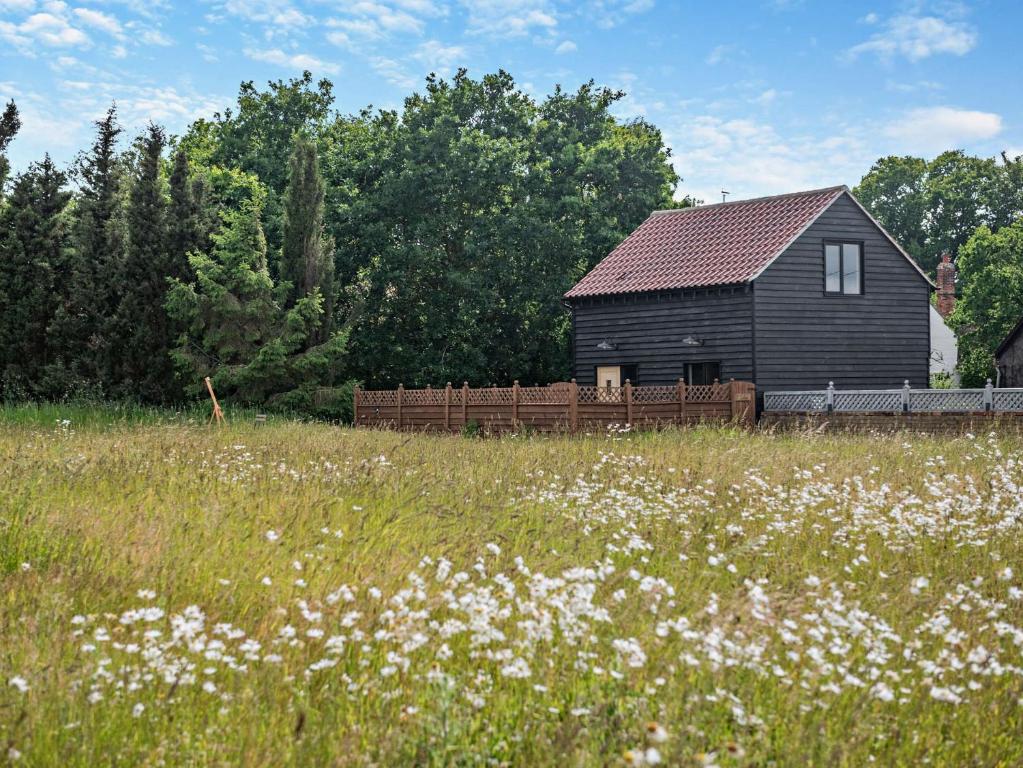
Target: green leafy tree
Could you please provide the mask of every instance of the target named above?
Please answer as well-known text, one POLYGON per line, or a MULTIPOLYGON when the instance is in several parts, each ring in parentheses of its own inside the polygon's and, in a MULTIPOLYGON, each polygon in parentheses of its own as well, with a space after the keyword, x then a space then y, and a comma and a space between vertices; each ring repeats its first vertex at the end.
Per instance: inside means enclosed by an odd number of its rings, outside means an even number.
POLYGON ((48 156, 40 163, 34 164, 24 173, 15 178, 11 197, 0 216, 0 385, 6 398, 29 396, 55 397, 61 394, 59 381, 52 381, 48 371, 51 360, 51 347, 47 332, 57 305, 56 292, 70 277, 68 266, 68 223, 65 210, 72 196, 65 188, 67 179, 48 156))
POLYGON ((1011 223, 1023 214, 1023 167, 1006 157, 1001 165, 991 158, 971 157, 958 149, 940 154, 929 162, 915 157, 886 157, 878 160, 854 191, 868 209, 924 269, 933 274, 942 254, 948 252, 955 258, 959 250, 979 226, 984 225, 994 230, 1011 223))
POLYGON ((370 383, 436 383, 466 377, 476 382, 543 381, 567 375, 569 323, 560 298, 570 285, 653 210, 669 204, 676 177, 659 133, 646 123, 620 124, 609 111, 621 94, 588 84, 572 95, 559 91, 546 103, 537 105, 504 71, 475 80, 460 72, 450 81, 428 77, 425 93, 408 97, 402 113, 363 114, 337 123, 328 134, 325 167, 332 193, 328 225, 337 243, 337 272, 346 288, 343 303, 348 316, 358 315, 352 342, 352 371, 370 383))
POLYGON ((958 259, 960 298, 950 319, 959 339, 959 358, 958 367, 964 386, 982 386, 989 377, 994 377, 994 351, 1023 314, 1023 218, 995 232, 984 226, 979 228, 960 250, 958 259))
POLYGON ((21 127, 21 123, 15 102, 11 100, 7 104, 3 112, 0 116, 0 204, 3 200, 7 177, 10 170, 9 159, 5 156, 8 147, 21 127))
MULTIPOLYGON (((289 159, 294 135, 301 132, 318 137, 329 119, 334 98, 331 81, 324 79, 314 84, 311 73, 306 70, 301 77, 286 81, 270 81, 265 91, 258 90, 252 81, 242 82, 235 107, 215 116, 213 121, 198 121, 189 131, 182 143, 196 161, 205 165, 239 169, 255 175, 267 189, 262 216, 270 253, 275 256, 279 253, 283 240, 284 219, 283 198, 289 182, 289 159)), ((270 263, 271 274, 276 276, 276 264, 270 263)))
POLYGON ((928 269, 937 265, 930 263, 931 257, 927 250, 927 239, 928 195, 927 191, 928 165, 924 159, 910 156, 888 156, 878 159, 853 191, 857 197, 873 214, 884 227, 917 262, 928 269))

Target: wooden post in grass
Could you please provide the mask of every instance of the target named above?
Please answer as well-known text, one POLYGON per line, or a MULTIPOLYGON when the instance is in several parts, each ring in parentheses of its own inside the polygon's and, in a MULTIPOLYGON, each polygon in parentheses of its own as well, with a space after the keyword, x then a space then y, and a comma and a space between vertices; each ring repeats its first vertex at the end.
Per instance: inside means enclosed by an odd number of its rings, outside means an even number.
POLYGON ((212 424, 215 420, 219 427, 220 426, 227 423, 213 389, 210 377, 205 377, 204 381, 213 405, 213 410, 210 419, 209 424, 212 424))
POLYGON ((353 425, 357 426, 359 418, 359 402, 361 390, 359 386, 355 385, 353 389, 353 425))
POLYGON ((468 381, 464 381, 462 389, 462 423, 464 429, 468 424, 468 411, 469 389, 468 381))
POLYGON ((450 431, 450 411, 452 391, 452 387, 451 382, 447 382, 445 392, 445 430, 450 431))
POLYGON ((402 416, 403 400, 404 388, 403 384, 399 384, 397 390, 397 395, 396 399, 397 407, 397 428, 400 432, 402 428, 402 416))
POLYGON ((632 385, 630 379, 626 379, 624 387, 626 408, 626 419, 627 425, 633 425, 633 400, 632 385))
POLYGON ((513 381, 512 394, 512 425, 513 429, 517 428, 519 419, 518 415, 519 409, 520 386, 518 380, 513 381))
POLYGON ((684 378, 679 378, 677 386, 677 395, 679 403, 679 421, 680 425, 684 425, 686 421, 686 405, 687 389, 684 378))

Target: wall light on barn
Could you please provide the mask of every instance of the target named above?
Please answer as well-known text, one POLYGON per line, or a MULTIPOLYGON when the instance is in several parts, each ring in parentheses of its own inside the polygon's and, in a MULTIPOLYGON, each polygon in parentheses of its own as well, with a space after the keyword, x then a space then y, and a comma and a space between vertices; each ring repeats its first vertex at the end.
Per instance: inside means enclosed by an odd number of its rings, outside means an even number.
POLYGON ((688 334, 682 341, 682 345, 688 346, 699 347, 704 345, 704 340, 693 336, 688 334))
POLYGON ((618 349, 618 344, 611 339, 605 338, 596 344, 596 348, 601 351, 612 351, 618 349))

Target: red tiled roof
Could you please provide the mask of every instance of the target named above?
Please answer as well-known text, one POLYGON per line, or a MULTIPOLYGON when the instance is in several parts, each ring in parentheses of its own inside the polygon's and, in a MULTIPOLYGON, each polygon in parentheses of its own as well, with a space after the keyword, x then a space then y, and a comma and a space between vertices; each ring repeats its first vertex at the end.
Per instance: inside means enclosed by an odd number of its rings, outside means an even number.
POLYGON ((817 190, 675 210, 655 212, 566 294, 566 298, 740 283, 752 279, 800 234, 848 188, 840 186, 817 190))

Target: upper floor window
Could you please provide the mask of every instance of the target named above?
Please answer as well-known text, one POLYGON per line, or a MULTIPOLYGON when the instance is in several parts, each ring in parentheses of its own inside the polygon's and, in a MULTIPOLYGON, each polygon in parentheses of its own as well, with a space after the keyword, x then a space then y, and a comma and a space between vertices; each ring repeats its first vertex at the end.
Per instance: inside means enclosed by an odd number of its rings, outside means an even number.
POLYGON ((863 285, 862 274, 863 263, 862 254, 862 245, 858 243, 825 243, 825 293, 846 294, 861 294, 863 285))

